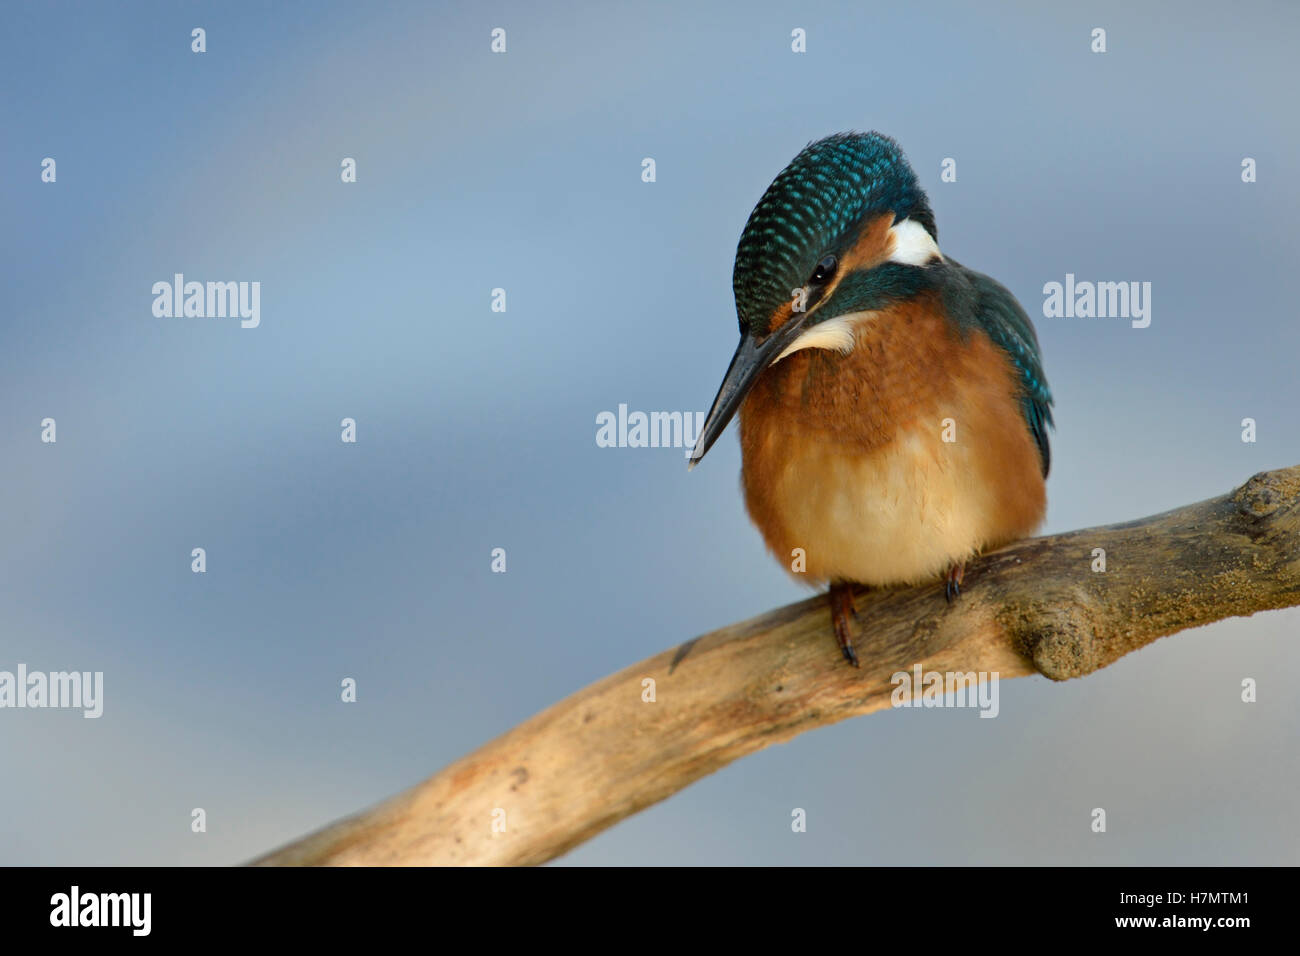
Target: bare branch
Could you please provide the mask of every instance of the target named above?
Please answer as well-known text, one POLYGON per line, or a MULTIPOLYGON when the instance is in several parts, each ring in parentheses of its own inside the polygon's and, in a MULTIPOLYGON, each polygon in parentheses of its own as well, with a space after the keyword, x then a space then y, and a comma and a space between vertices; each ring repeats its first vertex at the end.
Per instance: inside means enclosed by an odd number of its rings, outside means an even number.
POLYGON ((847 667, 835 648, 824 598, 805 600, 691 640, 575 693, 416 786, 367 811, 340 821, 255 861, 257 865, 536 864, 552 859, 617 822, 745 755, 805 731, 889 706, 894 674, 920 663, 927 672, 997 672, 1001 678, 1041 673, 1057 681, 1086 675, 1165 635, 1230 617, 1300 604, 1300 465, 1256 476, 1231 494, 1141 520, 1024 541, 971 562, 960 603, 946 606, 940 585, 865 594, 857 599, 863 635, 856 644, 863 669, 847 667), (643 702, 643 679, 654 679, 656 702, 643 702), (1092 570, 1096 548, 1105 549, 1106 572, 1092 570), (499 811, 504 811, 505 832, 492 832, 499 811))

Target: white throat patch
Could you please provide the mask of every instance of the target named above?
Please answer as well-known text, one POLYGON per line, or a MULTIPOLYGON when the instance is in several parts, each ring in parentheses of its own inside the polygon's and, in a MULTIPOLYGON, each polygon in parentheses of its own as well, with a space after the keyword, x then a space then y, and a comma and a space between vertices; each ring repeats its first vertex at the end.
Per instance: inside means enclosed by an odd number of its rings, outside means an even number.
POLYGON ((814 348, 836 351, 847 355, 854 347, 856 340, 855 328, 859 322, 870 320, 877 313, 869 311, 862 311, 842 315, 815 325, 798 336, 777 358, 772 364, 799 350, 814 348))

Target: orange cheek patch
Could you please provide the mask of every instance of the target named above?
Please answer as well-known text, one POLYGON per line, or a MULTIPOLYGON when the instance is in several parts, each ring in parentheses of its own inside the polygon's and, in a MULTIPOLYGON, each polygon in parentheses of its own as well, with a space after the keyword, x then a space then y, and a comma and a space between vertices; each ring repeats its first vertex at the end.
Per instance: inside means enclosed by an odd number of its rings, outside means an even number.
POLYGON ((776 310, 771 319, 769 326, 769 334, 773 333, 786 323, 794 313, 793 309, 794 303, 794 298, 792 292, 791 300, 786 302, 776 310))
POLYGON ((894 216, 892 212, 883 214, 867 222, 862 228, 856 241, 850 249, 842 258, 837 273, 839 277, 856 270, 873 268, 888 258, 894 246, 894 239, 890 231, 894 223, 894 216))

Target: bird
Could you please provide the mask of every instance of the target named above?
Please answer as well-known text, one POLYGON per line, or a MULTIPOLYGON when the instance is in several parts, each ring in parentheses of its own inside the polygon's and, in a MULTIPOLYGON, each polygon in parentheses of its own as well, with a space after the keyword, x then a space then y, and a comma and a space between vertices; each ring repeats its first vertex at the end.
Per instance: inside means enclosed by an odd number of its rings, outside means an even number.
POLYGON ((810 143, 773 179, 748 218, 737 246, 732 281, 741 337, 688 461, 694 469, 738 413, 742 463, 741 482, 747 511, 773 555, 797 580, 827 590, 835 639, 847 663, 859 667, 853 632, 858 590, 942 582, 949 604, 960 598, 966 563, 976 555, 1032 534, 1045 517, 1053 402, 1034 325, 1013 294, 996 279, 963 266, 940 250, 934 212, 915 172, 895 140, 875 131, 838 133, 810 143))

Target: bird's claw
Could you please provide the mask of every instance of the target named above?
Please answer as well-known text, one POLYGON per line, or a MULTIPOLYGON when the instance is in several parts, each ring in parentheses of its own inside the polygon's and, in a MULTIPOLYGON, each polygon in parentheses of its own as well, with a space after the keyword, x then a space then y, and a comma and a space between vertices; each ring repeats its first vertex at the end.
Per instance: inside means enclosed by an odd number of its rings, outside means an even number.
POLYGON ((945 594, 946 600, 950 604, 961 597, 961 588, 965 567, 964 562, 953 565, 948 572, 945 584, 945 594))
POLYGON ((854 621, 858 619, 853 597, 853 585, 845 583, 833 584, 829 593, 832 615, 832 621, 837 643, 846 661, 854 667, 860 667, 860 663, 852 642, 853 634, 850 619, 854 621))

